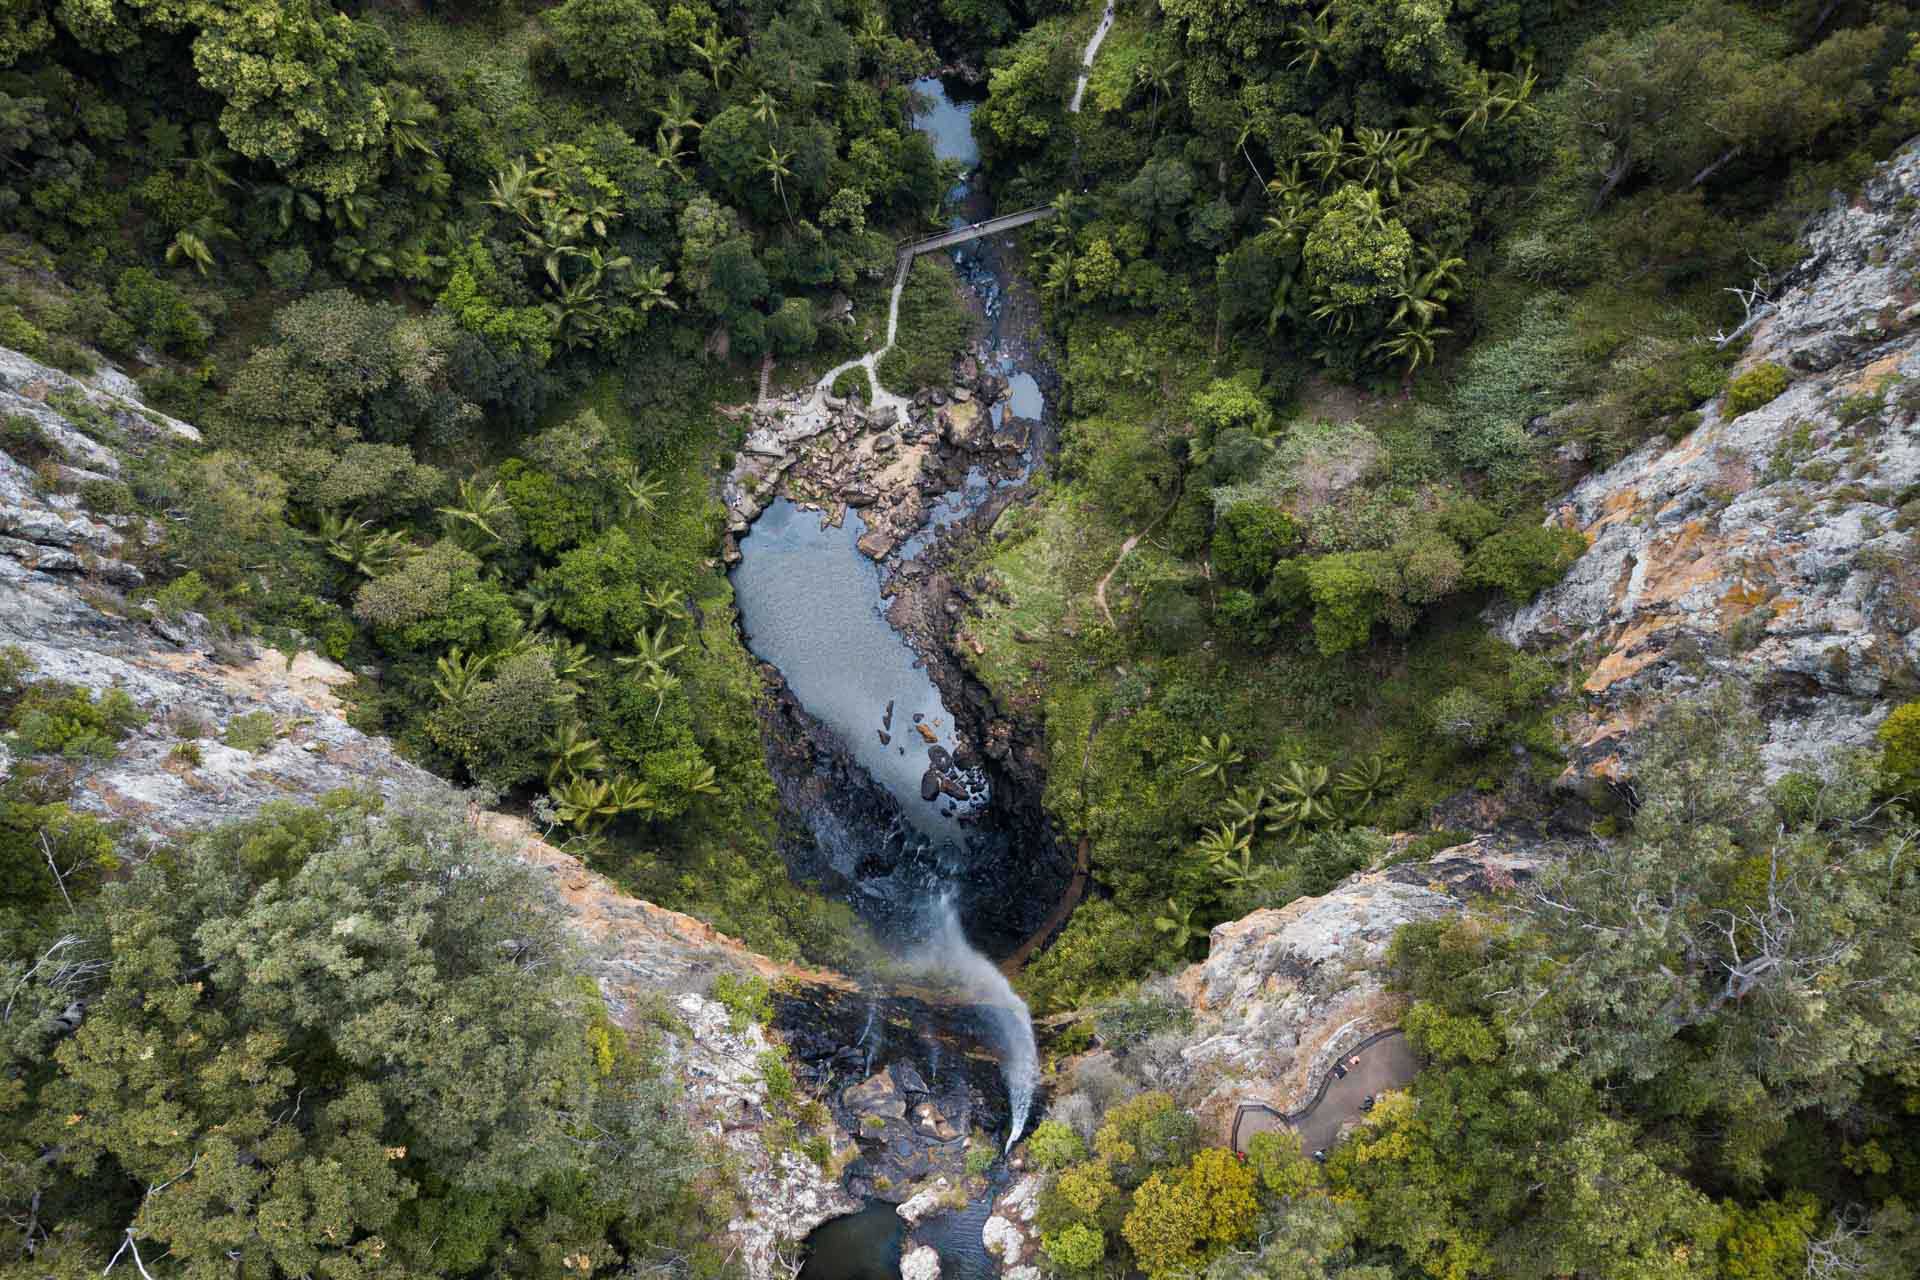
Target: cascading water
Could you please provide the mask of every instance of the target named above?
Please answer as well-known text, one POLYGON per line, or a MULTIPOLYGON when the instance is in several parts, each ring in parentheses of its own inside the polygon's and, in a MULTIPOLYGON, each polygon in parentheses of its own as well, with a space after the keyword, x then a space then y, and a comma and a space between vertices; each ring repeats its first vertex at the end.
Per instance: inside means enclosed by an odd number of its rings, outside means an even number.
POLYGON ((964 991, 967 997, 991 1019, 1002 1050, 1001 1065, 1009 1099, 1010 1129, 1006 1147, 1009 1151, 1024 1131, 1039 1078, 1037 1046, 1028 1007, 996 965, 970 943, 965 934, 951 896, 943 895, 933 909, 929 937, 913 954, 918 963, 964 991))

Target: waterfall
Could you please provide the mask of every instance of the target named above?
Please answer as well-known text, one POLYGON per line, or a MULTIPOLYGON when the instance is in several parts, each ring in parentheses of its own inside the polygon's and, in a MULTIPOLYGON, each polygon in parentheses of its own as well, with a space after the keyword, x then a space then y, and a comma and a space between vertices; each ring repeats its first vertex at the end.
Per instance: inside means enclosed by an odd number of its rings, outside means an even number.
POLYGON ((869 996, 867 1015, 858 1043, 865 1054, 863 1075, 869 1077, 872 1073, 874 1057, 874 1047, 868 1043, 875 1024, 878 1007, 877 998, 869 996))
POLYGON ((1022 1135, 1039 1079, 1037 1048, 1029 1010, 1002 972, 969 942, 962 928, 950 894, 942 896, 934 908, 932 933, 914 958, 942 978, 958 984, 990 1018, 1002 1043, 1001 1068, 1008 1092, 1011 1120, 1007 1149, 1022 1135))

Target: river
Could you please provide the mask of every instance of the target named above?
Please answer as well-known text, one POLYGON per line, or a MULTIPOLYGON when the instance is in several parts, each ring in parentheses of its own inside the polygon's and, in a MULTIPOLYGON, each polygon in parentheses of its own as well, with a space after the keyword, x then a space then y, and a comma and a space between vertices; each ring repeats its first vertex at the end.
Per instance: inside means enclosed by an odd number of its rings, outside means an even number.
MULTIPOLYGON (((931 504, 926 523, 882 565, 856 547, 865 525, 852 508, 838 528, 783 497, 770 503, 739 542, 740 561, 732 576, 748 648, 778 670, 790 694, 864 776, 884 791, 899 816, 884 823, 845 786, 804 792, 813 801, 794 814, 810 831, 812 849, 794 852, 795 872, 843 887, 850 902, 903 954, 936 967, 1004 1025, 999 1051, 1008 1091, 1009 1143, 1024 1126, 1038 1076, 1025 1006, 969 938, 995 933, 1001 955, 1017 940, 1006 935, 1007 866, 1022 853, 996 823, 990 774, 919 657, 884 616, 886 578, 933 549, 939 534, 979 508, 999 486, 1021 483, 1043 441, 1029 442, 1016 476, 994 482, 978 467, 931 504)), ((1046 411, 1041 381, 1027 365, 1025 335, 1007 321, 1004 268, 990 245, 976 240, 951 253, 988 326, 984 364, 1007 378, 1012 398, 992 411, 1038 422, 1046 411)), ((903 1233, 889 1203, 878 1199, 864 1212, 826 1224, 811 1239, 805 1280, 879 1280, 896 1275, 903 1233)), ((945 1275, 965 1280, 997 1274, 978 1237, 994 1191, 965 1209, 934 1219, 915 1233, 940 1251, 945 1275)), ((931 78, 914 84, 923 105, 913 118, 940 156, 972 169, 979 160, 970 122, 972 107, 931 78)), ((985 197, 963 186, 954 193, 955 225, 983 216, 985 197)), ((870 1052, 859 1057, 859 1074, 879 1067, 870 1052)), ((940 1045, 929 1041, 936 1076, 940 1045)), ((910 396, 916 387, 886 388, 910 396)))

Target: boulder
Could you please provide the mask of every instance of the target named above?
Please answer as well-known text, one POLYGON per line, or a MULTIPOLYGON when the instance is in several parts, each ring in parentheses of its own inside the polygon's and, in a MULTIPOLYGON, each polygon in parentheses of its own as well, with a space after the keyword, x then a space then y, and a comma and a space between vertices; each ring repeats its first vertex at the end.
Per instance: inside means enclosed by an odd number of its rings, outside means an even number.
POLYGON ((901 1280, 939 1280, 941 1273, 941 1261, 939 1255, 932 1247, 923 1245, 913 1249, 902 1257, 900 1265, 901 1280))

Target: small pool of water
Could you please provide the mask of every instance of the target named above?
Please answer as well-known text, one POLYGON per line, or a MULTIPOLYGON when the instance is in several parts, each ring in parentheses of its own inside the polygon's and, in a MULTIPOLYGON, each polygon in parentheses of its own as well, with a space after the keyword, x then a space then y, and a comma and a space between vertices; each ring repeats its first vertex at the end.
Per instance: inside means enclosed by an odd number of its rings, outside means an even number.
POLYGON ((928 104, 926 110, 913 114, 914 128, 928 135, 937 158, 958 160, 970 169, 979 162, 979 150, 970 124, 975 103, 954 100, 939 78, 927 77, 913 82, 912 89, 928 104))
POLYGON ((905 1231, 893 1205, 876 1201, 856 1213, 828 1220, 807 1237, 808 1254, 797 1280, 899 1280, 899 1266, 905 1231))
POLYGON ((880 569, 855 546, 865 527, 857 512, 850 509, 841 528, 822 527, 819 514, 777 498, 740 542, 741 560, 731 577, 750 650, 778 668, 805 709, 833 730, 867 772, 899 800, 910 822, 933 839, 960 841, 961 829, 946 812, 955 803, 942 797, 930 803, 919 798, 931 746, 921 725, 949 752, 956 746, 953 718, 910 646, 886 621, 880 609, 880 569))

